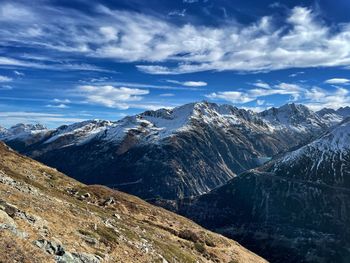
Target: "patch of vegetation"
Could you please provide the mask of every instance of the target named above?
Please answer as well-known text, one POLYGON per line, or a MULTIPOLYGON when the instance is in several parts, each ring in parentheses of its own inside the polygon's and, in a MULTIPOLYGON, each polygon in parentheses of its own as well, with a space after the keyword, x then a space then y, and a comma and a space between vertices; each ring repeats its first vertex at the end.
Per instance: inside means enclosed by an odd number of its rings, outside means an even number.
POLYGON ((197 233, 193 232, 192 230, 186 229, 185 230, 181 230, 178 234, 179 237, 186 240, 194 242, 196 242, 200 240, 199 235, 198 237, 197 233))
POLYGON ((194 245, 194 247, 199 253, 203 254, 207 253, 206 252, 205 244, 204 244, 200 242, 196 242, 194 245))
POLYGON ((161 248, 163 252, 162 255, 168 262, 180 262, 193 263, 197 262, 196 258, 181 248, 176 246, 176 245, 155 240, 156 241, 154 241, 157 247, 161 248))
POLYGON ((98 239, 99 237, 97 234, 87 230, 78 230, 79 233, 85 236, 94 238, 98 239))
POLYGON ((206 237, 205 240, 205 244, 210 247, 215 247, 215 244, 211 237, 206 237))
POLYGON ((119 234, 115 232, 113 228, 111 228, 103 226, 98 226, 96 232, 99 236, 101 242, 107 245, 114 245, 119 244, 118 240, 119 236, 119 234))

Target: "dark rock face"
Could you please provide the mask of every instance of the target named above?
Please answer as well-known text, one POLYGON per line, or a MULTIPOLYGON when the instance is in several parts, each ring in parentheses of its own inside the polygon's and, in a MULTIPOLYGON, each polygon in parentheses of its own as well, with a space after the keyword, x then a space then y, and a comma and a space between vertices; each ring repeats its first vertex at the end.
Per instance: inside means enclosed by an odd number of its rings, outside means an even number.
POLYGON ((272 112, 268 111, 259 115, 250 111, 230 106, 203 102, 189 104, 170 110, 148 111, 139 115, 127 117, 116 123, 105 121, 89 121, 61 127, 55 130, 46 132, 40 140, 30 140, 35 135, 16 137, 5 137, 8 144, 19 151, 59 170, 85 183, 92 184, 102 184, 146 198, 161 198, 172 199, 203 194, 223 184, 238 174, 259 165, 271 157, 309 142, 326 128, 319 117, 304 106, 289 104, 272 112))
POLYGON ((223 186, 197 198, 181 200, 173 203, 167 202, 159 204, 178 212, 209 228, 235 239, 253 251, 273 262, 350 262, 350 188, 349 184, 350 176, 350 121, 345 121, 319 139, 260 168, 239 175, 223 186))
POLYGON ((322 187, 309 183, 294 181, 274 176, 269 173, 247 173, 234 178, 230 183, 206 195, 194 200, 184 200, 178 204, 176 211, 207 227, 236 240, 248 248, 272 262, 347 262, 350 258, 349 246, 350 222, 350 191, 346 190, 342 191, 326 186, 322 187))

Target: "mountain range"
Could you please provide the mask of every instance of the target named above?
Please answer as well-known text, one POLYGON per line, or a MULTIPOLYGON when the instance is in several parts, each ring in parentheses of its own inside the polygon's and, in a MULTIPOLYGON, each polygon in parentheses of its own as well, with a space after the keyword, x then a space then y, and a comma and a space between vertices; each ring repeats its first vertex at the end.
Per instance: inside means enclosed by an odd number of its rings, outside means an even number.
POLYGON ((0 128, 0 139, 18 151, 55 168, 82 182, 89 184, 101 184, 136 195, 153 203, 188 217, 203 226, 238 241, 248 248, 272 262, 349 262, 350 258, 350 211, 350 106, 336 110, 326 108, 316 112, 303 105, 291 103, 277 108, 272 108, 258 113, 228 105, 219 105, 207 102, 197 102, 170 109, 163 109, 126 117, 116 122, 100 120, 94 120, 62 126, 56 129, 48 129, 40 125, 19 124, 8 129, 0 128))
POLYGON ((335 111, 325 110, 318 113, 313 112, 303 105, 287 104, 279 108, 274 108, 258 113, 228 105, 221 105, 205 102, 198 102, 184 105, 173 109, 164 109, 149 111, 114 122, 101 120, 93 120, 62 126, 56 129, 48 129, 40 125, 19 124, 8 129, 2 128, 0 132, 0 139, 18 151, 55 168, 82 182, 89 184, 102 184, 137 195, 143 198, 159 198, 172 199, 200 195, 222 185, 240 173, 260 165, 274 156, 301 146, 315 139, 327 129, 344 118, 343 112, 347 110, 335 111))

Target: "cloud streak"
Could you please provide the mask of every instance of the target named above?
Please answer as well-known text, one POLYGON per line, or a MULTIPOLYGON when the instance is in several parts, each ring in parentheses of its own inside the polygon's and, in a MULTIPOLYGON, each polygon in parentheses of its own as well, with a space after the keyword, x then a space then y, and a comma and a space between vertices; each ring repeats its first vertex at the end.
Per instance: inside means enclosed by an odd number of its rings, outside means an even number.
POLYGON ((173 80, 165 80, 170 83, 177 84, 184 86, 191 87, 200 87, 207 86, 207 83, 203 81, 184 81, 184 82, 173 80))
POLYGON ((296 84, 286 83, 282 83, 272 86, 266 83, 263 83, 260 88, 254 88, 242 91, 241 90, 229 91, 214 92, 206 95, 206 97, 210 99, 228 101, 235 104, 242 104, 243 106, 247 103, 254 102, 259 106, 265 105, 267 96, 278 95, 286 95, 290 96, 289 100, 305 104, 313 110, 319 110, 326 107, 336 109, 340 107, 348 106, 350 103, 350 94, 349 90, 341 87, 335 87, 334 90, 328 90, 317 87, 313 87, 301 86, 296 84))
POLYGON ((325 81, 325 83, 330 84, 346 84, 350 83, 350 79, 342 78, 332 78, 334 79, 329 79, 325 81))
POLYGON ((257 83, 252 84, 260 88, 254 88, 243 91, 230 91, 214 92, 206 95, 207 98, 214 99, 220 99, 228 101, 235 103, 242 104, 254 101, 258 101, 260 97, 261 98, 273 95, 290 95, 292 98, 292 100, 297 100, 300 96, 300 94, 305 90, 297 84, 282 83, 278 84, 272 87, 268 84, 263 82, 257 82, 257 83))
POLYGON ((9 77, 0 75, 0 82, 11 82, 13 79, 9 77))
POLYGON ((123 109, 128 109, 130 106, 130 102, 141 101, 144 95, 150 94, 148 90, 132 88, 122 87, 116 87, 108 85, 106 86, 100 86, 84 85, 78 87, 76 91, 79 95, 83 97, 87 103, 105 106, 105 107, 123 109))
POLYGON ((49 113, 31 112, 21 111, 16 112, 0 112, 0 117, 2 121, 2 125, 9 127, 18 123, 44 123, 54 127, 58 125, 77 122, 83 121, 86 119, 73 116, 69 116, 61 114, 49 113))
MULTIPOLYGON (((94 11, 94 15, 90 16, 77 10, 43 6, 33 9, 27 6, 11 3, 4 4, 0 13, 0 43, 5 46, 14 43, 18 46, 30 47, 38 50, 45 49, 67 54, 77 54, 89 57, 102 58, 119 62, 127 62, 138 63, 137 68, 145 73, 156 74, 178 74, 205 71, 226 71, 255 72, 294 68, 323 67, 350 67, 350 23, 328 25, 314 10, 304 7, 296 7, 288 11, 282 22, 275 17, 271 16, 262 17, 250 25, 228 22, 218 26, 195 25, 190 23, 182 24, 171 23, 163 18, 129 11, 113 10, 101 5, 97 6, 94 11), (167 62, 171 62, 173 66, 169 67, 167 62)), ((40 64, 27 61, 15 61, 11 58, 7 58, 7 62, 0 58, 0 65, 30 66, 39 68, 45 66, 40 64)), ((65 69, 79 68, 83 70, 93 70, 92 65, 63 65, 65 69)))

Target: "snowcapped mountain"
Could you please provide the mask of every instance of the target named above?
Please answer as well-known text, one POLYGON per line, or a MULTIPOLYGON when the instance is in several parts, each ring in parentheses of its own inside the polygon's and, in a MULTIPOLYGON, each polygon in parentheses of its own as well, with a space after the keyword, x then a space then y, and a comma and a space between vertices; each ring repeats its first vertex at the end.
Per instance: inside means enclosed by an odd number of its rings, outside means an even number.
POLYGON ((224 185, 204 195, 189 199, 184 199, 174 203, 164 203, 169 207, 182 214, 207 227, 213 229, 237 240, 242 244, 273 262, 347 262, 350 257, 349 247, 350 241, 350 117, 339 124, 329 129, 317 139, 306 145, 271 161, 260 167, 241 174, 234 178, 224 185))
POLYGON ((291 103, 292 104, 286 104, 279 108, 274 107, 262 112, 258 115, 276 129, 287 129, 292 131, 294 130, 301 133, 306 133, 311 132, 317 130, 326 128, 327 126, 322 118, 316 113, 312 111, 304 105, 291 103))
POLYGON ((89 120, 91 121, 86 121, 69 125, 65 125, 61 126, 52 132, 49 138, 42 143, 47 144, 54 144, 58 147, 66 147, 70 145, 79 145, 87 143, 93 139, 101 133, 105 132, 108 128, 113 126, 113 122, 108 121, 96 120, 89 120))
POLYGON ((251 111, 227 105, 221 105, 205 102, 189 103, 172 109, 161 109, 127 117, 115 122, 97 120, 87 121, 57 128, 50 131, 41 126, 22 133, 16 133, 12 127, 2 139, 19 151, 58 169, 83 182, 105 184, 147 198, 159 197, 172 198, 202 194, 226 182, 237 174, 259 165, 275 155, 307 143, 325 131, 329 125, 318 115, 301 105, 289 104, 268 110, 258 114, 251 111))
POLYGON ((350 107, 342 107, 336 110, 328 108, 321 109, 320 111, 316 112, 324 121, 330 125, 333 125, 338 123, 345 119, 345 118, 350 117, 350 107))
POLYGON ((344 117, 344 118, 350 116, 350 107, 348 106, 346 107, 342 107, 336 110, 337 114, 338 114, 344 117))
POLYGON ((289 154, 280 160, 276 161, 273 168, 274 173, 278 175, 285 175, 286 170, 288 177, 321 183, 329 185, 350 188, 350 118, 344 119, 344 121, 332 128, 320 138, 289 154))
POLYGON ((0 140, 11 141, 15 145, 18 150, 20 150, 28 146, 38 142, 44 139, 49 135, 50 131, 44 126, 40 124, 26 124, 20 123, 15 125, 8 129, 0 127, 0 140))
POLYGON ((327 108, 325 108, 321 110, 316 113, 330 126, 334 125, 340 122, 344 119, 344 116, 338 114, 336 110, 327 108))

